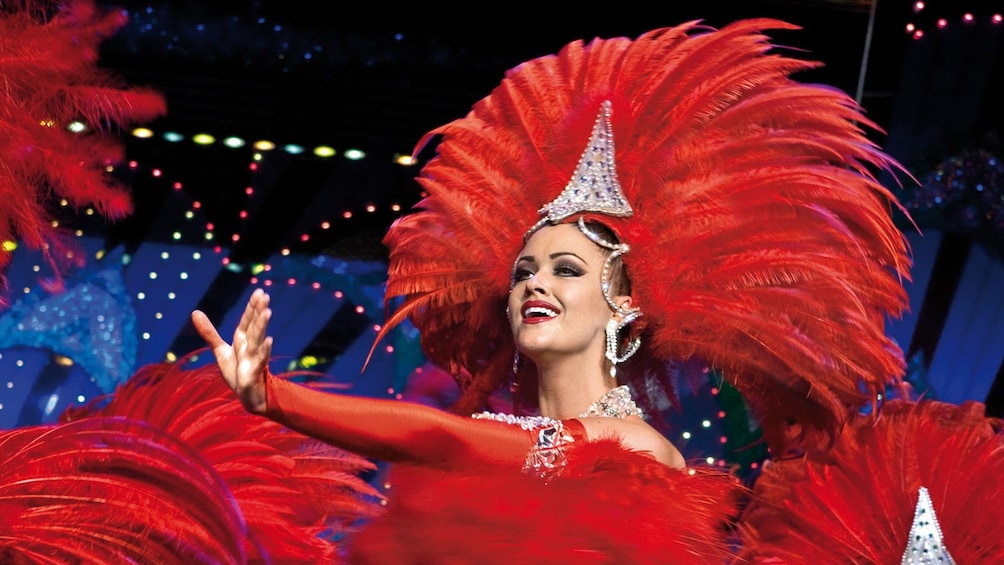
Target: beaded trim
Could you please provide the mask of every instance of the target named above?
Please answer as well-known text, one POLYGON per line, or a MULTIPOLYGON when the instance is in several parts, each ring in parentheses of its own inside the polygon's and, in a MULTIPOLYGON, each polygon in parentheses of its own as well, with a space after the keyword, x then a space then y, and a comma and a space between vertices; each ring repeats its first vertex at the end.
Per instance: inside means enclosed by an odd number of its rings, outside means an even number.
POLYGON ((630 395, 630 391, 628 385, 621 385, 610 390, 594 403, 583 413, 578 417, 611 417, 623 419, 628 416, 638 416, 643 417, 642 411, 633 400, 630 395))
MULTIPOLYGON (((471 418, 491 420, 517 426, 526 431, 537 431, 536 443, 527 455, 522 470, 545 478, 558 472, 565 464, 564 446, 574 442, 574 437, 567 433, 561 420, 543 416, 518 416, 485 411, 473 414, 471 418)), ((622 419, 632 415, 643 416, 642 412, 630 396, 629 386, 622 385, 609 390, 578 417, 609 417, 622 419)))
POLYGON ((906 549, 902 558, 901 565, 956 565, 954 560, 944 545, 942 533, 933 505, 926 487, 920 487, 918 499, 915 509, 915 516, 912 524, 906 549))

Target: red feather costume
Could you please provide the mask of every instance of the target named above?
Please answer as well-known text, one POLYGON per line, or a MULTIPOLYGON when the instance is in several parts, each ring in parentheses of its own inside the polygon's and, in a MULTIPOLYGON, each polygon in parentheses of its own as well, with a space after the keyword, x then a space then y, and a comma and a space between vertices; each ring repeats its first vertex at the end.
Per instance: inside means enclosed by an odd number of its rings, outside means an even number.
MULTIPOLYGON (((16 0, 0 4, 0 74, 3 78, 0 105, 0 238, 42 252, 53 271, 52 288, 59 288, 63 269, 83 261, 69 237, 54 222, 53 207, 62 199, 76 211, 89 207, 112 221, 130 214, 133 205, 126 189, 105 170, 122 159, 122 149, 114 135, 113 126, 125 126, 153 119, 167 111, 164 98, 152 89, 128 87, 111 72, 97 66, 99 45, 126 24, 125 12, 98 10, 91 0, 70 0, 58 3, 48 0, 16 0), (79 133, 68 126, 78 121, 86 128, 79 133)), ((10 251, 0 251, 0 277, 10 262, 10 251)))
POLYGON ((745 563, 844 565, 851 564, 899 565, 904 555, 920 487, 926 487, 943 536, 944 546, 958 565, 1004 563, 1004 526, 994 513, 986 511, 1004 504, 1004 489, 999 481, 1004 469, 1002 421, 984 417, 984 405, 972 402, 959 406, 942 402, 893 400, 883 406, 881 417, 861 416, 854 419, 830 451, 770 464, 756 483, 753 501, 744 513, 740 528, 743 547, 739 557, 745 563))
POLYGON ((557 54, 522 63, 465 117, 430 132, 423 142, 440 135, 437 152, 418 179, 429 195, 391 228, 385 240, 390 250, 388 297, 405 297, 382 331, 408 318, 419 328, 427 357, 455 376, 464 393, 454 410, 466 414, 480 409, 489 395, 512 378, 513 343, 504 314, 511 265, 541 207, 560 193, 574 170, 603 100, 611 102, 618 174, 624 195, 637 214, 624 218, 594 214, 632 248, 622 258, 632 279, 632 297, 644 313, 643 348, 624 371, 645 409, 646 395, 657 389, 672 399, 676 395, 664 371, 666 363, 693 358, 712 363, 742 393, 760 419, 772 447, 781 452, 785 425, 793 417, 807 430, 836 431, 850 412, 875 399, 904 373, 901 351, 884 333, 884 316, 900 314, 906 305, 902 282, 910 266, 905 240, 890 216, 895 199, 874 177, 877 170, 898 170, 898 165, 869 141, 859 126, 872 125, 849 96, 832 88, 795 82, 789 75, 818 65, 778 54, 761 30, 794 28, 774 20, 747 20, 714 31, 695 22, 648 32, 635 40, 620 38, 571 43, 557 54))
POLYGON ((306 437, 246 412, 225 384, 216 366, 184 370, 180 364, 146 365, 111 396, 65 414, 59 424, 11 430, 1 435, 0 510, 0 555, 4 563, 245 563, 340 563, 341 539, 355 528, 356 522, 379 513, 381 498, 359 475, 374 468, 367 460, 306 437))
MULTIPOLYGON (((573 42, 556 54, 522 63, 464 117, 430 132, 418 147, 440 135, 437 151, 418 178, 428 194, 412 213, 395 222, 385 239, 390 251, 388 298, 404 297, 382 332, 409 318, 419 329, 427 357, 454 376, 463 391, 453 410, 464 415, 484 407, 485 399, 511 378, 514 345, 504 314, 512 264, 540 210, 564 191, 604 103, 609 102, 619 184, 635 215, 620 218, 586 211, 583 215, 607 224, 631 249, 621 257, 631 277, 633 302, 644 312, 643 350, 624 366, 623 373, 642 402, 654 387, 670 398, 676 397, 664 370, 671 362, 697 358, 712 363, 742 392, 762 421, 772 448, 783 450, 785 425, 793 418, 807 430, 835 436, 853 410, 874 401, 903 375, 902 354, 884 333, 884 315, 898 315, 906 305, 902 283, 909 266, 906 243, 890 216, 895 198, 875 179, 877 170, 898 171, 898 165, 869 141, 858 125, 871 125, 850 97, 831 88, 797 83, 789 75, 816 65, 776 54, 762 30, 793 28, 773 20, 749 20, 714 30, 692 22, 637 37, 573 42)), ((352 545, 356 563, 557 563, 722 563, 730 559, 726 528, 741 492, 726 474, 707 471, 691 476, 661 466, 614 443, 596 439, 567 445, 565 473, 548 482, 503 467, 446 473, 397 467, 389 510, 361 532, 352 545)))

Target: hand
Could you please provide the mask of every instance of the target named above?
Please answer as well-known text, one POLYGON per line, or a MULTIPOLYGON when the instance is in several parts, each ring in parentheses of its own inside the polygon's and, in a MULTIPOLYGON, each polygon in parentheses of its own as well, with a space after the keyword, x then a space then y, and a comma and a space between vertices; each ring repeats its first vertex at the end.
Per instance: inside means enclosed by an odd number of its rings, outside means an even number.
POLYGON ((191 318, 195 329, 211 348, 225 381, 237 395, 246 410, 256 414, 264 414, 267 408, 265 375, 271 354, 272 338, 266 336, 267 325, 271 315, 268 295, 260 289, 256 289, 252 294, 234 333, 232 344, 228 344, 219 334, 216 328, 206 315, 199 310, 193 311, 191 318))

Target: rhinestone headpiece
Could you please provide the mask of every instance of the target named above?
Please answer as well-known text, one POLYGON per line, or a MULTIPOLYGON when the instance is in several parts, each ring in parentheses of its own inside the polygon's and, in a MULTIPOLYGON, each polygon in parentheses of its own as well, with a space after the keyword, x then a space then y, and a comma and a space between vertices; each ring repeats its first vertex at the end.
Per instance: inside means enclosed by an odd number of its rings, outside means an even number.
POLYGON ((916 505, 914 518, 910 532, 907 546, 902 558, 901 565, 955 565, 955 562, 944 545, 942 533, 928 491, 926 487, 920 487, 918 500, 916 505))
POLYGON ((633 216, 633 211, 624 196, 616 173, 614 140, 611 122, 611 102, 604 101, 593 127, 588 143, 569 182, 559 196, 541 208, 538 212, 544 215, 525 235, 524 239, 548 222, 554 224, 578 212, 594 212, 621 217, 633 216))

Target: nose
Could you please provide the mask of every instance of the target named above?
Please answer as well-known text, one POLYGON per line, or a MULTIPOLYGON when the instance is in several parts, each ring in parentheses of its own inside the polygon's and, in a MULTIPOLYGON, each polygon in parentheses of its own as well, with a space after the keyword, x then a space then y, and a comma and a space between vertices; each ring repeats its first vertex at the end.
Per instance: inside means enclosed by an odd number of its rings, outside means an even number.
POLYGON ((548 295, 548 282, 545 276, 542 276, 539 271, 532 275, 527 279, 527 283, 525 287, 525 291, 527 295, 537 294, 548 295))

